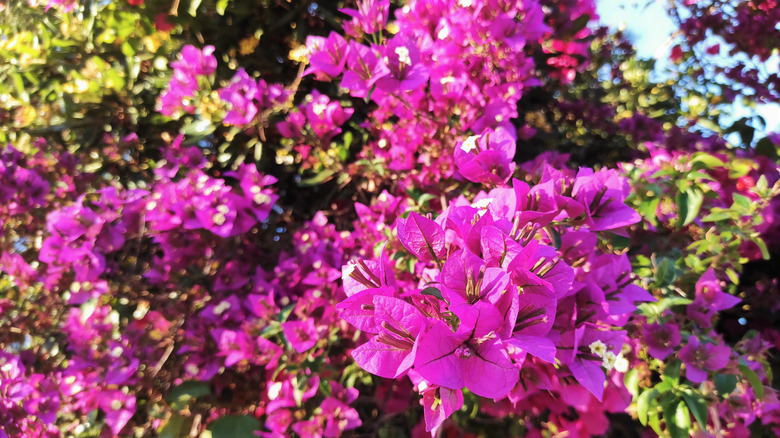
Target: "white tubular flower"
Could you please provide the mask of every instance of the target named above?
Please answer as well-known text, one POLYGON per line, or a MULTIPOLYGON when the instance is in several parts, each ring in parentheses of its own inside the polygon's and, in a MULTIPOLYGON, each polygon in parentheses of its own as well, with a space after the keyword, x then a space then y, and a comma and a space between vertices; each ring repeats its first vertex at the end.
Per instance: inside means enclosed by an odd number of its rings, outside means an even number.
POLYGON ((624 358, 621 353, 621 355, 618 355, 614 365, 615 370, 619 372, 624 373, 628 371, 629 365, 628 360, 624 358))
POLYGON ((400 47, 396 47, 394 51, 398 58, 399 63, 404 64, 411 66, 413 61, 411 60, 408 48, 403 46, 398 46, 400 47))
POLYGON ((461 149, 467 153, 477 149, 477 145, 476 143, 479 138, 479 136, 469 136, 463 141, 461 145, 461 149))
POLYGON ((603 358, 605 354, 607 351, 607 347, 602 341, 598 340, 597 340, 592 343, 589 346, 591 353, 599 357, 603 358))
POLYGON ((607 370, 610 370, 614 368, 618 358, 613 352, 609 351, 607 351, 603 356, 602 366, 607 370))

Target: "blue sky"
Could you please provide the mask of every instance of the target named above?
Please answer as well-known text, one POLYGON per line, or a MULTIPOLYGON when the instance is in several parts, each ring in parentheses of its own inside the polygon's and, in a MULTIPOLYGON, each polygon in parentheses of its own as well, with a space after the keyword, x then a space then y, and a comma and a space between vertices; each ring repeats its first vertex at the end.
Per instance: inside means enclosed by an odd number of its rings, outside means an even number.
MULTIPOLYGON (((629 38, 636 47, 638 55, 642 58, 657 58, 656 69, 660 74, 668 64, 668 58, 672 45, 669 39, 676 29, 674 24, 664 10, 665 0, 648 1, 644 0, 597 0, 597 10, 602 22, 613 28, 623 28, 629 38)), ((780 131, 780 106, 776 103, 759 106, 758 113, 766 119, 767 125, 766 129, 758 130, 755 138, 759 138, 767 133, 780 131)), ((734 114, 736 118, 750 115, 751 111, 737 103, 734 114)), ((778 63, 776 55, 768 64, 776 71, 778 63)))

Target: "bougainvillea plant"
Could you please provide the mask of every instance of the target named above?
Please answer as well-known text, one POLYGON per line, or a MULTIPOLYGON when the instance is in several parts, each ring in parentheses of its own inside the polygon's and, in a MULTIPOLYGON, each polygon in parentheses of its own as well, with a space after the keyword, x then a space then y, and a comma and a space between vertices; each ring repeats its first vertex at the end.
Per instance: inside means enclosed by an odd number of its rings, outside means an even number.
POLYGON ((780 408, 774 375, 777 370, 780 231, 779 128, 752 107, 777 100, 778 9, 775 0, 668 2, 667 11, 679 30, 670 40, 666 71, 638 56, 623 33, 600 26, 594 0, 422 0, 266 1, 210 0, 98 2, 8 0, 0 9, 0 140, 0 437, 420 437, 569 436, 768 437, 780 435, 780 408))

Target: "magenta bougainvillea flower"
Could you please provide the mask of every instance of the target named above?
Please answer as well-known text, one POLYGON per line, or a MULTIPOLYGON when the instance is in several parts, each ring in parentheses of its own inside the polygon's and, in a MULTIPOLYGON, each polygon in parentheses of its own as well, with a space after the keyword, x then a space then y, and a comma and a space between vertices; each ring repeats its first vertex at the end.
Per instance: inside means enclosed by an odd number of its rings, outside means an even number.
POLYGON ((424 410, 425 426, 425 430, 435 435, 438 429, 446 419, 461 407, 464 401, 462 390, 455 390, 443 387, 429 387, 421 391, 424 410))
POLYGON ((513 160, 516 150, 516 139, 511 133, 502 127, 495 130, 488 130, 477 136, 470 136, 459 142, 455 149, 454 157, 459 171, 465 178, 471 181, 496 186, 504 184, 510 179, 515 168, 513 160))
POLYGON ((185 45, 182 49, 177 60, 171 63, 173 70, 173 75, 167 89, 160 97, 160 112, 167 116, 174 116, 181 111, 191 114, 195 109, 194 103, 195 95, 199 90, 201 83, 199 79, 210 75, 216 70, 217 62, 214 53, 214 46, 205 46, 202 50, 190 45, 185 45))
POLYGON ((345 24, 345 30, 349 35, 357 38, 361 37, 363 33, 372 34, 380 31, 384 29, 387 23, 389 12, 390 0, 367 0, 358 2, 358 9, 340 9, 340 11, 352 17, 351 22, 345 24))
POLYGON ((718 311, 728 309, 738 304, 741 300, 738 298, 723 292, 719 281, 711 267, 697 282, 695 288, 696 293, 693 302, 686 308, 687 316, 702 327, 707 328, 711 327, 712 323, 712 319, 718 311))
POLYGON ((379 331, 377 335, 353 351, 352 355, 356 362, 364 369, 381 377, 396 378, 405 373, 414 364, 418 338, 427 323, 421 312, 413 306, 399 299, 379 295, 373 297, 374 317, 379 331))
MULTIPOLYGON (((753 156, 780 144, 780 135, 770 134, 755 147, 707 154, 726 145, 719 135, 702 136, 683 123, 667 128, 648 114, 617 114, 612 103, 561 99, 554 87, 572 83, 600 47, 630 55, 630 44, 594 29, 595 1, 404 0, 358 0, 334 16, 323 3, 288 9, 298 39, 306 37, 306 49, 256 62, 239 53, 256 42, 254 37, 208 46, 216 35, 192 33, 184 14, 156 24, 162 40, 149 32, 159 8, 134 0, 125 3, 48 0, 46 19, 86 20, 117 41, 94 49, 142 50, 129 58, 127 87, 111 87, 86 56, 87 91, 78 74, 63 117, 85 115, 77 130, 46 129, 47 117, 30 120, 45 88, 14 86, 5 94, 30 94, 5 101, 0 120, 14 124, 0 162, 0 437, 175 435, 182 420, 198 434, 240 414, 262 437, 335 437, 368 433, 392 435, 398 423, 416 435, 448 435, 478 409, 479 419, 511 417, 531 438, 553 433, 579 437, 608 435, 612 413, 643 411, 629 407, 656 377, 682 363, 688 382, 662 378, 674 390, 652 394, 660 406, 677 406, 675 418, 658 411, 661 428, 671 432, 675 419, 697 434, 719 431, 741 436, 780 425, 780 406, 765 364, 778 333, 762 321, 762 303, 771 303, 778 282, 743 274, 738 298, 727 284, 741 263, 764 256, 758 237, 775 235, 780 202, 765 195, 778 179, 775 159, 753 156), (547 151, 525 164, 515 158, 536 154, 550 135, 528 105, 540 97, 576 145, 581 129, 628 139, 638 158, 617 170, 568 167, 568 162, 596 162, 598 157, 547 151), (161 91, 157 109, 140 107, 108 117, 110 128, 92 140, 79 134, 94 118, 96 85, 150 95, 161 91), (721 317, 723 336, 752 328, 742 341, 725 343, 711 330, 720 312, 738 306, 742 299, 753 311, 743 319, 721 317), (703 236, 741 241, 710 258, 711 248, 689 244, 703 236), (716 372, 739 376, 733 392, 710 397, 716 372), (698 220, 678 227, 687 195, 699 208, 698 220), (170 47, 182 48, 166 71, 160 57, 146 57, 158 42, 163 59, 170 47), (129 35, 113 35, 113 22, 140 23, 129 35), (190 409, 179 409, 176 396, 194 388, 190 409), (708 418, 686 418, 685 405, 698 414, 703 401, 708 418), (200 39, 202 47, 183 44, 182 35, 200 39), (765 222, 755 228, 747 218, 760 214, 765 222), (411 412, 419 401, 425 416, 423 420, 411 412)), ((51 48, 38 33, 74 30, 47 26, 2 42, 4 52, 51 48)), ((241 17, 255 19, 286 8, 246 13, 233 5, 210 17, 248 29, 241 17)), ((733 20, 762 24, 756 11, 770 15, 772 0, 735 6, 733 20)), ((724 69, 725 77, 752 84, 758 99, 773 100, 750 69, 724 69)), ((742 31, 738 47, 772 48, 742 31)), ((692 0, 679 3, 697 13, 723 15, 692 0)), ((25 86, 42 66, 36 56, 22 78, 25 86)), ((681 29, 695 39, 706 29, 689 22, 681 29)), ((146 99, 111 99, 120 109, 146 99)), ((766 240, 770 254, 776 252, 778 241, 766 240)))
POLYGON ((680 350, 678 355, 685 365, 686 378, 695 383, 701 383, 706 379, 709 371, 716 371, 722 369, 728 364, 730 359, 731 349, 724 345, 718 345, 710 343, 702 344, 697 337, 691 336, 686 343, 680 350))
POLYGON ((347 53, 347 61, 348 69, 343 75, 341 82, 341 86, 349 90, 352 96, 361 98, 366 97, 377 80, 391 73, 386 64, 382 62, 378 56, 377 49, 360 44, 354 41, 349 41, 349 49, 347 53))
POLYGON ((376 84, 378 89, 382 90, 389 93, 393 93, 413 90, 424 85, 428 79, 428 72, 424 65, 421 63, 419 50, 413 41, 400 35, 390 40, 384 47, 384 55, 383 59, 388 67, 390 74, 379 79, 376 84))
POLYGON ((433 221, 412 211, 407 219, 398 218, 397 223, 397 230, 399 239, 406 248, 422 261, 435 261, 442 260, 445 249, 444 232, 440 225, 433 221))
MULTIPOLYGON (((451 203, 436 220, 413 212, 395 222, 398 241, 423 265, 417 290, 402 290, 403 280, 392 278, 390 266, 384 259, 390 245, 384 246, 380 263, 362 260, 343 267, 344 285, 348 298, 338 305, 343 319, 375 336, 352 353, 360 365, 374 374, 396 378, 408 374, 420 390, 426 409, 426 429, 435 430, 450 412, 439 397, 456 407, 463 388, 485 398, 519 400, 521 395, 554 388, 551 377, 544 372, 554 363, 566 370, 570 383, 594 400, 603 400, 609 371, 617 369, 625 373, 627 360, 620 354, 627 332, 612 329, 636 310, 636 303, 655 299, 634 283, 627 257, 597 250, 598 236, 587 219, 586 208, 572 196, 577 174, 560 172, 547 167, 541 179, 547 182, 532 187, 515 179, 513 188, 498 187, 477 195, 471 203, 462 197, 451 203), (405 327, 401 317, 382 323, 380 303, 395 303, 412 322, 405 327), (541 232, 555 223, 560 236, 541 232), (560 224, 574 224, 571 229, 560 224)), ((625 192, 612 192, 613 202, 624 203, 625 192)), ((583 196, 590 188, 580 187, 583 196)))
POLYGON ((327 38, 311 35, 307 36, 306 42, 306 46, 309 57, 309 67, 304 71, 304 75, 313 74, 322 80, 329 80, 338 76, 344 71, 346 60, 346 54, 349 46, 346 40, 339 34, 335 32, 331 32, 327 38))
POLYGON ((630 193, 630 187, 625 179, 620 177, 615 170, 604 170, 596 173, 590 169, 579 169, 572 189, 572 197, 585 208, 585 222, 592 230, 597 231, 619 228, 639 222, 640 216, 634 209, 622 202, 630 193))
POLYGON ((461 321, 457 331, 453 332, 446 323, 436 322, 420 343, 415 361, 415 370, 428 381, 436 385, 452 389, 466 388, 478 395, 489 398, 500 398, 507 394, 517 382, 519 378, 519 372, 510 359, 502 342, 495 333, 501 322, 501 316, 491 304, 481 302, 474 305, 471 312, 467 313, 461 321))
POLYGON ((258 111, 257 107, 254 102, 259 93, 257 81, 250 77, 242 67, 235 75, 228 86, 219 90, 219 97, 224 101, 230 104, 230 108, 225 117, 224 122, 233 125, 246 125, 251 123, 258 111))
POLYGON ((313 347, 319 339, 316 326, 312 319, 307 319, 302 321, 290 321, 282 323, 282 327, 287 340, 298 353, 302 353, 313 347))
POLYGON ((649 354, 653 357, 662 360, 674 352, 675 347, 680 346, 681 338, 678 325, 669 321, 662 324, 657 323, 649 324, 644 327, 645 331, 645 342, 649 354))

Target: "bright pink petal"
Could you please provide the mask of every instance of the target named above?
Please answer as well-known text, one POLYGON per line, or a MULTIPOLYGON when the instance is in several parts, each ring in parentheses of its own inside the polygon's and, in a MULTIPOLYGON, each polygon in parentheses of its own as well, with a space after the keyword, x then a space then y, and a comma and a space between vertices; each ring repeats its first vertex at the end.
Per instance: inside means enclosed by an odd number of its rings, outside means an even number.
POLYGON ((602 400, 604 391, 604 384, 606 380, 605 374, 601 367, 601 363, 590 360, 583 360, 579 358, 575 358, 572 362, 568 364, 570 370, 577 381, 586 388, 600 401, 602 400))
POLYGON ((427 390, 423 393, 423 402, 426 427, 426 431, 431 432, 438 428, 448 417, 462 406, 464 401, 461 389, 453 390, 448 388, 440 387, 427 390), (438 403, 435 403, 438 399, 438 403))
POLYGON ((445 235, 444 231, 439 224, 432 220, 422 216, 412 211, 407 219, 397 219, 397 231, 398 237, 401 242, 408 250, 422 261, 428 261, 441 260, 445 254, 445 235))
POLYGON ((380 377, 391 378, 395 378, 406 372, 413 365, 415 348, 409 349, 401 349, 381 342, 376 335, 366 343, 353 350, 352 355, 356 362, 365 370, 380 377))
POLYGON ((523 335, 524 334, 517 334, 506 341, 506 342, 540 359, 550 363, 555 363, 556 347, 552 341, 544 337, 523 335))
POLYGON ((461 360, 454 355, 456 349, 468 339, 468 335, 453 333, 445 323, 437 322, 422 338, 418 346, 414 367, 417 372, 430 383, 453 389, 463 388, 465 384, 463 376, 461 360))
POLYGON ((483 397, 496 399, 504 396, 513 389, 519 379, 519 369, 515 367, 498 338, 481 345, 474 356, 462 361, 466 362, 464 376, 465 386, 475 394, 483 397))

